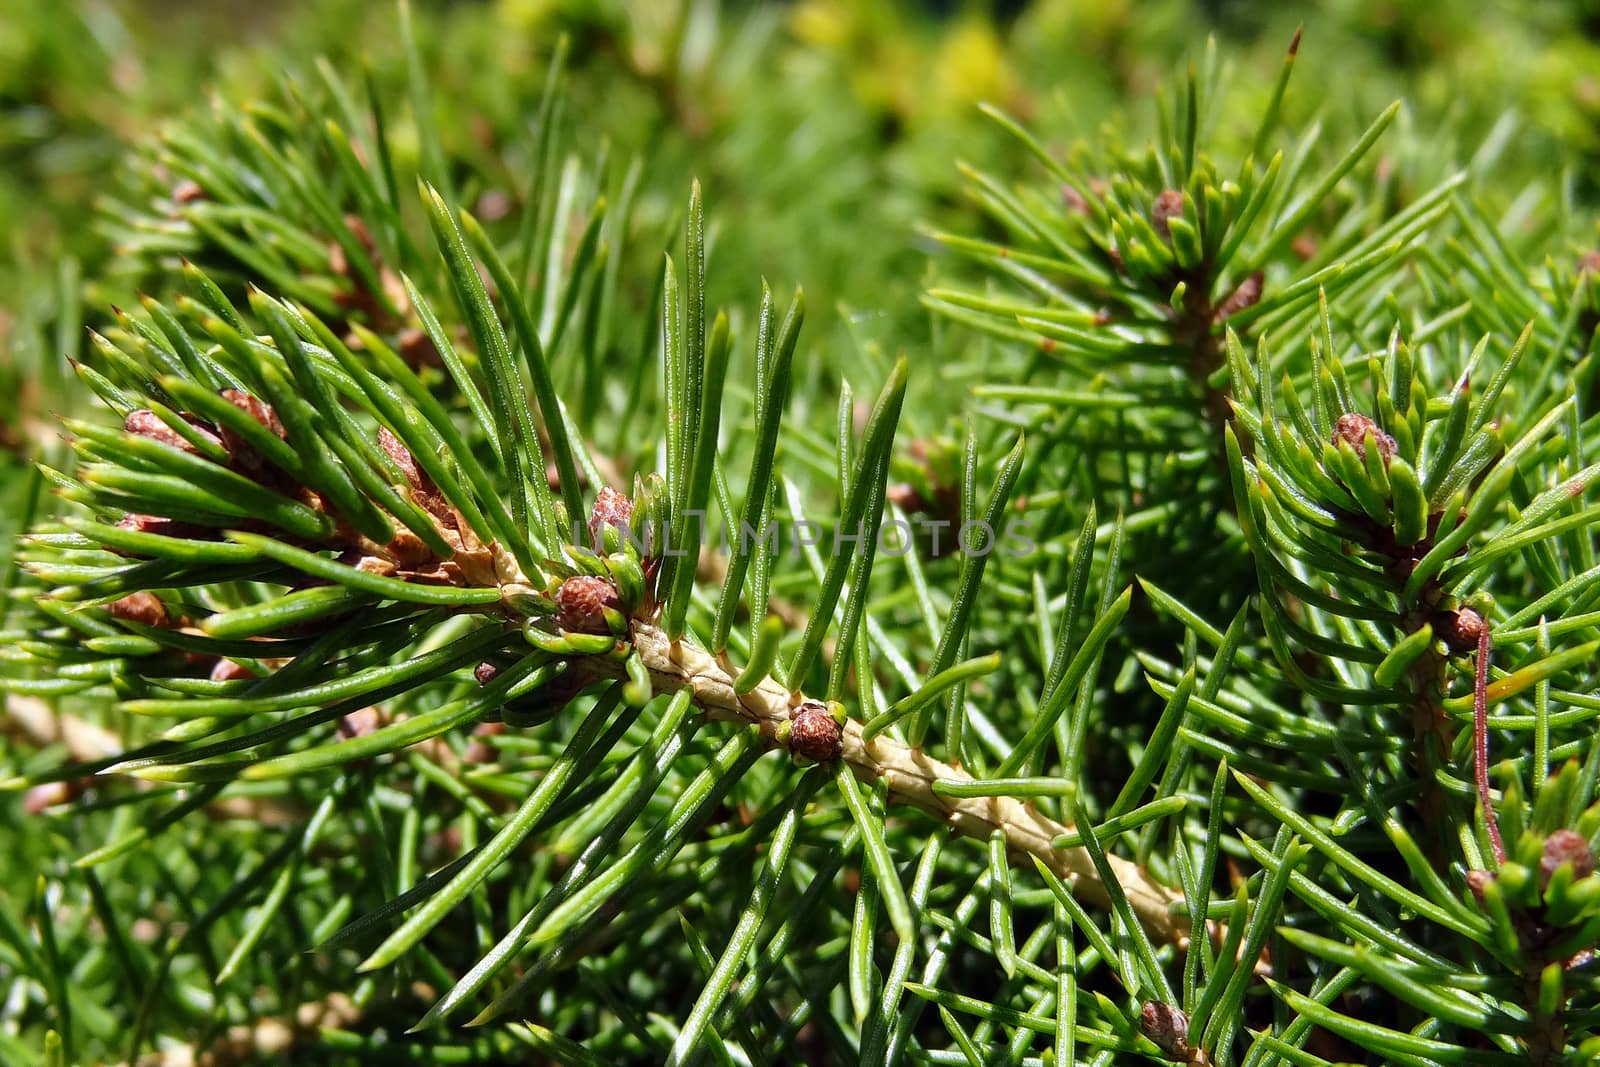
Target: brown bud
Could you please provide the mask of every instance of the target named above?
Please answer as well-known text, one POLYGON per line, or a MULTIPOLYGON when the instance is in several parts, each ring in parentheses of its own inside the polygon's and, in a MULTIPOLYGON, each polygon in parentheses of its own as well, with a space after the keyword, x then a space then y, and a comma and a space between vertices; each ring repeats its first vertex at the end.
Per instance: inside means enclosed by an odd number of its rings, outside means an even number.
POLYGON ((1472 652, 1478 648, 1479 640, 1486 627, 1486 623, 1481 614, 1471 608, 1465 607, 1453 612, 1441 612, 1433 620, 1434 630, 1451 651, 1458 653, 1472 652))
POLYGON ((1489 883, 1496 880, 1496 874, 1488 870, 1476 869, 1467 872, 1466 879, 1467 885, 1477 903, 1484 904, 1484 887, 1489 883))
POLYGON ((384 715, 378 708, 369 706, 347 714, 338 721, 337 730, 340 737, 346 740, 369 736, 385 725, 384 715))
POLYGON ((495 679, 500 672, 500 668, 492 663, 486 661, 478 664, 474 670, 474 677, 479 685, 487 685, 495 679))
POLYGON ((344 217, 344 222, 369 258, 376 260, 377 256, 377 249, 376 244, 364 220, 359 216, 347 213, 344 217))
POLYGON ((1177 189, 1167 189, 1158 195, 1151 210, 1151 222, 1153 227, 1162 238, 1171 240, 1170 220, 1175 217, 1182 217, 1184 207, 1183 196, 1177 189))
POLYGON ((473 739, 468 745, 463 755, 463 760, 468 763, 479 764, 494 763, 498 758, 498 750, 483 739, 500 735, 507 731, 504 722, 480 722, 473 731, 473 739))
POLYGON ((604 578, 580 575, 564 580, 556 595, 556 622, 563 629, 571 633, 607 634, 611 632, 604 613, 607 608, 621 611, 621 603, 614 583, 604 578))
POLYGON ((792 754, 820 763, 830 762, 840 757, 843 748, 841 726, 826 704, 808 699, 792 711, 789 726, 788 746, 792 754))
POLYGON ((151 627, 167 628, 171 625, 170 616, 163 602, 155 594, 148 592, 136 592, 123 597, 108 605, 109 613, 116 619, 134 622, 151 627))
POLYGON ((1336 448, 1341 440, 1351 444, 1359 457, 1366 459, 1365 438, 1369 432, 1373 437, 1381 459, 1386 464, 1395 456, 1397 446, 1393 437, 1384 432, 1372 418, 1361 413, 1348 412, 1339 416, 1336 422, 1332 442, 1336 448))
POLYGON ((224 389, 220 394, 223 398, 247 413, 252 419, 268 429, 281 439, 287 439, 286 430, 271 406, 248 393, 238 389, 224 389))
POLYGON ((411 452, 387 427, 380 425, 377 431, 377 441, 381 449, 400 470, 412 488, 420 488, 422 475, 411 452))
MULTIPOLYGON (((414 502, 447 527, 458 526, 459 515, 445 498, 427 472, 420 467, 407 447, 385 427, 379 425, 377 435, 378 445, 400 470, 412 489, 414 502)), ((409 568, 419 567, 432 558, 432 554, 419 539, 412 538, 415 551, 409 556, 400 550, 407 536, 401 533, 389 546, 396 559, 409 568)))
POLYGON ((23 807, 28 814, 37 815, 52 807, 69 803, 78 797, 82 791, 82 783, 76 780, 41 783, 28 789, 24 796, 23 807))
POLYGON ((436 367, 443 365, 442 357, 436 345, 425 331, 415 328, 408 328, 401 331, 397 338, 397 352, 408 366, 415 368, 436 367))
POLYGON ((181 205, 204 199, 205 193, 202 187, 196 182, 192 180, 183 180, 173 188, 171 195, 174 202, 181 205))
POLYGON ((1578 260, 1578 270, 1580 274, 1600 272, 1600 251, 1591 250, 1583 254, 1578 260))
POLYGON ((633 505, 631 497, 606 485, 599 490, 588 524, 589 531, 593 545, 597 548, 602 544, 605 528, 616 528, 622 534, 628 530, 633 511, 633 505))
POLYGON ((901 510, 909 514, 923 511, 927 509, 926 503, 918 490, 909 484, 905 483, 895 483, 887 488, 886 497, 889 502, 901 510))
POLYGON ((258 676, 251 669, 226 658, 219 658, 210 672, 210 678, 214 681, 225 681, 254 679, 258 676))
MULTIPOLYGON (((219 432, 223 444, 229 454, 232 469, 269 487, 291 491, 288 477, 266 460, 248 440, 226 425, 219 425, 219 432)), ((271 406, 248 393, 235 389, 226 389, 220 392, 221 397, 244 412, 253 420, 281 439, 287 439, 286 430, 271 406)))
POLYGON ((1263 290, 1264 272, 1256 271, 1242 281, 1214 312, 1213 321, 1219 324, 1231 316, 1252 306, 1259 302, 1263 290))
POLYGON ((341 277, 349 277, 350 271, 350 258, 344 254, 344 245, 338 242, 328 242, 328 271, 341 277))
MULTIPOLYGON (((163 420, 152 411, 145 409, 139 409, 128 414, 124 421, 124 429, 129 433, 144 437, 192 454, 198 451, 193 444, 166 424, 163 420)), ((196 425, 196 431, 220 445, 220 440, 208 428, 196 425)))
POLYGON ((1076 215, 1088 215, 1088 202, 1080 192, 1069 184, 1062 184, 1061 193, 1063 203, 1069 212, 1076 215))
POLYGON ((1594 854, 1583 836, 1570 829, 1560 829, 1547 836, 1540 861, 1541 886, 1547 885, 1554 872, 1564 865, 1571 865, 1575 881, 1594 873, 1596 863, 1594 854))
POLYGON ((127 515, 116 524, 118 528, 140 533, 148 533, 177 538, 214 540, 217 532, 213 529, 165 517, 132 513, 127 515))
POLYGON ((1190 1048, 1188 1042, 1189 1020, 1186 1014, 1178 1008, 1159 1001, 1147 1001, 1141 1006, 1140 1027, 1143 1034, 1157 1046, 1167 1058, 1176 1061, 1187 1061, 1190 1057, 1190 1048))
POLYGON ((494 222, 505 218, 515 207, 515 203, 511 196, 501 189, 489 189, 481 194, 476 205, 474 214, 481 222, 494 222))

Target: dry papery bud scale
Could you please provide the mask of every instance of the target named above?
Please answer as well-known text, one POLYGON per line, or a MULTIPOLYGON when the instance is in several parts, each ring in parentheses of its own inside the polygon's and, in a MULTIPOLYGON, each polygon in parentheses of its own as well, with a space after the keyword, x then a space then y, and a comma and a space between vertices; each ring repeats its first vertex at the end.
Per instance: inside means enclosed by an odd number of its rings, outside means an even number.
POLYGON ((1347 442, 1361 459, 1366 459, 1366 441, 1369 435, 1374 439, 1380 457, 1386 465, 1396 454, 1396 443, 1393 437, 1383 431, 1371 417, 1358 413, 1344 413, 1336 420, 1333 437, 1334 443, 1347 442))

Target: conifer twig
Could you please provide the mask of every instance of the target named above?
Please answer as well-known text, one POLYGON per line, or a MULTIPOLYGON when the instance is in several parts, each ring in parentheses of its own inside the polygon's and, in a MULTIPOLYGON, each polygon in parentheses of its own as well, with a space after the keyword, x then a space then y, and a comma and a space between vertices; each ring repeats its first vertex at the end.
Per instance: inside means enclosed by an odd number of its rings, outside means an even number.
MULTIPOLYGON (((1009 796, 959 797, 942 795, 933 789, 936 782, 972 782, 973 776, 884 734, 864 741, 861 722, 849 720, 840 731, 841 757, 857 778, 869 783, 886 778, 891 799, 929 811, 966 836, 986 841, 996 828, 1004 832, 1010 852, 1037 857, 1082 897, 1102 907, 1110 903, 1105 888, 1084 848, 1054 848, 1053 840, 1072 828, 1049 818, 1024 801, 1009 796)), ((741 695, 734 690, 734 671, 687 639, 673 641, 656 624, 636 621, 631 630, 631 642, 648 669, 655 692, 669 693, 692 686, 694 704, 711 719, 757 724, 776 745, 779 730, 807 699, 767 679, 741 695)), ((1140 866, 1115 856, 1107 857, 1133 910, 1152 937, 1187 948, 1189 923, 1177 919, 1171 907, 1182 897, 1153 880, 1140 866)), ((620 665, 604 657, 585 657, 579 670, 620 676, 620 665)))

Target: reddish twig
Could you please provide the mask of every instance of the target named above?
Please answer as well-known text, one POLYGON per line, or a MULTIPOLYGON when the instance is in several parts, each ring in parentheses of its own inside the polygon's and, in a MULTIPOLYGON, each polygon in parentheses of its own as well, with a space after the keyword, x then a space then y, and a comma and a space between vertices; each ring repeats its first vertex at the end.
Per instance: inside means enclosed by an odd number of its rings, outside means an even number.
POLYGON ((1504 864, 1505 850, 1491 799, 1488 769, 1487 694, 1491 641, 1489 624, 1486 618, 1478 635, 1475 670, 1474 697, 1474 729, 1476 786, 1497 863, 1504 864))

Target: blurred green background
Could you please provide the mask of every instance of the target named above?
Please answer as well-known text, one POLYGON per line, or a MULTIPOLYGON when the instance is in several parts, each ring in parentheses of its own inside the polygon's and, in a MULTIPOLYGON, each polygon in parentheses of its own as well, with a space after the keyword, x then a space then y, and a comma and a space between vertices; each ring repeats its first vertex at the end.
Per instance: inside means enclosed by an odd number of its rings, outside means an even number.
MULTIPOLYGON (((976 104, 991 101, 1048 135, 1053 150, 1108 134, 1136 144, 1151 130, 1157 84, 1214 40, 1233 73, 1230 92, 1265 99, 1298 25, 1305 35, 1283 120, 1296 131, 1319 121, 1330 143, 1345 143, 1392 99, 1407 99, 1399 173, 1421 187, 1485 151, 1496 150, 1494 194, 1507 206, 1555 194, 1582 204, 1596 195, 1591 166, 1600 150, 1600 3, 1341 0, 1297 10, 1255 0, 1053 0, 1002 3, 815 0, 767 5, 713 0, 491 0, 452 4, 413 0, 446 152, 465 174, 492 176, 471 191, 482 217, 512 209, 527 170, 521 155, 557 41, 568 39, 572 137, 579 152, 645 161, 636 213, 645 232, 668 233, 692 175, 704 183, 712 210, 712 305, 748 301, 759 277, 806 287, 814 336, 916 351, 937 343, 917 300, 930 271, 919 224, 961 231, 979 224, 962 191, 962 160, 1001 175, 1026 170, 1020 146, 979 114, 976 104)), ((18 513, 27 458, 50 453, 57 435, 49 415, 77 401, 67 364, 91 328, 170 275, 173 263, 125 246, 125 220, 159 231, 145 183, 154 146, 221 105, 282 94, 288 77, 309 75, 320 58, 358 85, 364 70, 381 100, 405 101, 407 86, 396 5, 363 1, 237 2, 0 0, 0 533, 18 513)), ((398 158, 417 153, 409 112, 397 110, 390 120, 398 158)), ((1576 254, 1592 242, 1587 234, 1565 234, 1576 254)), ((642 240, 637 255, 656 257, 660 245, 642 240)))
MULTIPOLYGON (((1600 142, 1600 3, 1343 0, 1303 8, 1245 0, 1044 0, 1034 3, 895 3, 824 0, 774 4, 601 0, 486 0, 417 4, 420 38, 433 53, 437 102, 462 155, 489 151, 528 121, 557 35, 569 33, 585 136, 650 155, 650 187, 680 196, 682 174, 698 173, 724 216, 749 219, 723 256, 747 255, 766 271, 863 307, 883 305, 887 281, 914 299, 913 221, 948 208, 957 178, 953 161, 1014 151, 977 118, 973 104, 989 100, 1061 134, 1091 133, 1105 121, 1138 130, 1156 82, 1215 34, 1232 61, 1268 84, 1297 25, 1306 26, 1297 84, 1333 90, 1290 94, 1288 122, 1303 123, 1313 111, 1332 127, 1361 122, 1398 95, 1408 98, 1413 123, 1451 132, 1440 154, 1464 156, 1508 113, 1517 118, 1518 160, 1533 174, 1592 161, 1600 142)), ((95 201, 116 186, 119 154, 170 120, 207 107, 215 94, 236 100, 269 90, 286 68, 306 68, 320 54, 346 72, 368 63, 379 84, 404 82, 392 5, 348 0, 273 3, 79 0, 60 4, 4 0, 0 4, 0 308, 0 342, 8 348, 63 254, 76 257, 91 280, 112 252, 92 223, 95 201)), ((1580 165, 1580 193, 1593 191, 1580 165)))

